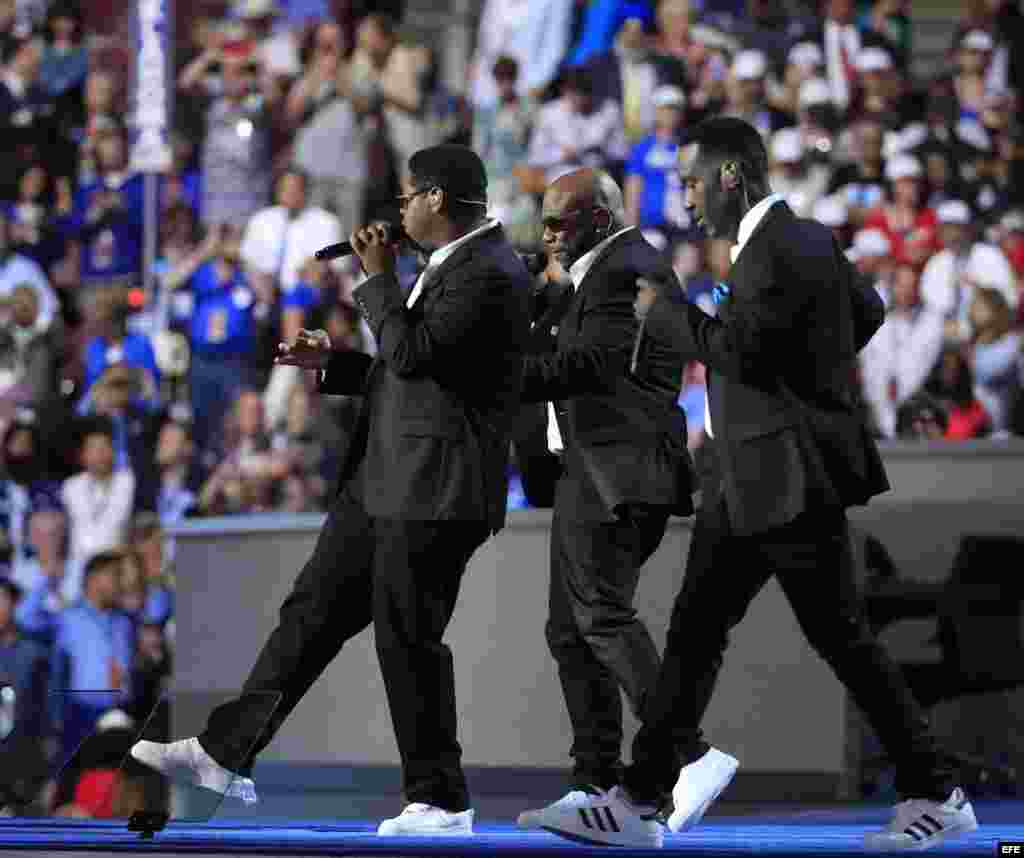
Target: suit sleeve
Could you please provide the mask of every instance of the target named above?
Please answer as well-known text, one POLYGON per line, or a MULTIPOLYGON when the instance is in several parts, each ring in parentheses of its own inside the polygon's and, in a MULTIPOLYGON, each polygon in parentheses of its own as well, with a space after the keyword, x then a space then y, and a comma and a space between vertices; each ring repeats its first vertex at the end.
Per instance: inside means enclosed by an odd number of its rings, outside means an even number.
POLYGON ((362 352, 346 350, 339 350, 332 352, 327 368, 321 374, 318 386, 319 393, 329 395, 355 395, 363 392, 367 374, 373 361, 372 357, 362 352))
POLYGON ((859 276, 855 272, 848 280, 850 292, 854 331, 854 340, 856 351, 860 352, 877 332, 885 319, 885 304, 872 284, 859 276))
POLYGON ((479 325, 485 312, 487 294, 493 290, 517 287, 508 278, 499 276, 449 277, 438 287, 441 291, 427 315, 419 319, 408 312, 396 278, 391 273, 372 277, 355 290, 354 296, 377 340, 379 358, 401 377, 421 377, 430 375, 435 367, 439 353, 457 349, 479 325))
POLYGON ((774 276, 771 260, 767 260, 749 277, 755 291, 752 295, 734 295, 729 307, 727 320, 709 316, 682 294, 662 292, 647 316, 647 329, 682 353, 729 377, 740 380, 749 375, 774 371, 772 364, 777 357, 789 353, 785 343, 792 335, 807 295, 799 286, 780 283, 774 276))
POLYGON ((622 286, 624 277, 620 276, 617 284, 612 277, 587 287, 595 292, 582 316, 580 341, 572 346, 543 354, 527 355, 524 364, 522 399, 526 402, 550 401, 591 394, 611 393, 615 378, 623 373, 634 343, 638 324, 633 305, 635 280, 630 279, 627 286, 622 286))

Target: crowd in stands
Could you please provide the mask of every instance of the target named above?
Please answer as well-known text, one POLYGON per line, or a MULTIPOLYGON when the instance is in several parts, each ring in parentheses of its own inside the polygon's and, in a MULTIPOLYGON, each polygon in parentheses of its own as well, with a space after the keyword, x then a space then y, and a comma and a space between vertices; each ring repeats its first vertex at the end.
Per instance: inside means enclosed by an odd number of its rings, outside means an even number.
MULTIPOLYGON (((788 0, 484 0, 463 93, 444 85, 441 48, 406 37, 400 4, 373 4, 372 12, 346 0, 196 0, 175 50, 171 169, 156 180, 155 258, 146 253, 146 178, 132 169, 129 130, 133 50, 130 25, 97 12, 103 0, 0 0, 0 439, 0 680, 18 691, 14 734, 72 744, 115 709, 118 729, 141 717, 160 695, 173 637, 173 545, 163 530, 190 516, 322 510, 358 404, 345 397, 319 397, 304 371, 273 365, 276 344, 303 327, 327 329, 334 346, 374 352, 373 338, 350 299, 362 273, 350 258, 324 266, 312 254, 371 219, 396 220, 398 184, 412 151, 443 141, 473 145, 488 167, 490 208, 523 252, 540 250, 539 201, 546 183, 581 165, 605 168, 623 185, 627 218, 667 255, 691 299, 714 313, 714 284, 728 278, 729 244, 705 239, 690 221, 677 169, 687 127, 715 113, 744 117, 762 131, 771 156, 773 186, 799 215, 823 222, 888 304, 887 320, 860 358, 859 375, 866 414, 879 438, 966 439, 1024 434, 1021 283, 1024 276, 1024 125, 1020 124, 1024 31, 1020 9, 1007 0, 969 0, 941 68, 924 77, 912 74, 914 32, 906 0, 788 0), (111 699, 55 700, 48 688, 102 688, 111 699)), ((703 443, 704 372, 692 363, 680 395, 694 450, 703 443)), ((421 260, 403 254, 400 276, 411 287, 421 260)), ((514 481, 510 505, 528 502, 514 481)))

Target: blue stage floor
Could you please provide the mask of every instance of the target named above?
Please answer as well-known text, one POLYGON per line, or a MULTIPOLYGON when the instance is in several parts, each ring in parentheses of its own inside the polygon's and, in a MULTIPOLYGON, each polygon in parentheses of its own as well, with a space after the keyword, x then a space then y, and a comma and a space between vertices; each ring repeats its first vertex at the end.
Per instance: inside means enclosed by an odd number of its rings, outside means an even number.
MULTIPOLYGON (((203 825, 174 823, 145 843, 121 824, 88 821, 0 820, 0 853, 29 852, 50 856, 73 853, 122 854, 131 853, 288 856, 309 855, 336 856, 441 856, 544 855, 651 854, 652 850, 611 849, 573 844, 546 833, 521 832, 508 822, 479 821, 476 835, 470 839, 407 839, 377 838, 374 822, 323 820, 260 822, 220 819, 203 825)), ((667 836, 664 852, 681 855, 743 856, 754 854, 774 856, 804 855, 831 856, 866 854, 861 839, 864 831, 880 827, 888 817, 886 807, 850 807, 781 811, 767 805, 742 816, 716 815, 688 834, 667 836)), ((980 830, 929 851, 946 855, 995 856, 999 840, 1024 840, 1024 802, 976 802, 975 807, 981 825, 980 830)))

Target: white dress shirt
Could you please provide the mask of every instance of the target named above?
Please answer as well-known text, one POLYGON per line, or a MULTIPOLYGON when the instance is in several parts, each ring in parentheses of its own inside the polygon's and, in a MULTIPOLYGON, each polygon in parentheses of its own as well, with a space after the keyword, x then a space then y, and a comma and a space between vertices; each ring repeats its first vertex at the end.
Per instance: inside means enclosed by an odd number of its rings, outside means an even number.
POLYGON ((69 569, 62 585, 62 594, 69 604, 74 603, 80 595, 85 564, 94 555, 122 544, 126 539, 132 512, 135 490, 135 477, 129 469, 123 469, 114 472, 109 480, 99 480, 87 472, 82 472, 67 479, 62 486, 62 500, 69 519, 70 533, 69 569))
POLYGON ((340 223, 336 216, 319 207, 306 207, 291 220, 284 206, 272 206, 256 212, 247 224, 240 251, 243 262, 257 272, 279 276, 281 289, 289 291, 298 283, 300 269, 321 247, 342 241, 340 223))
POLYGON ((419 276, 406 301, 407 308, 411 308, 418 299, 427 281, 434 271, 460 247, 474 238, 499 226, 499 222, 489 218, 485 223, 452 242, 437 249, 431 253, 426 266, 419 276))
POLYGON ((851 94, 851 83, 847 77, 842 58, 842 48, 845 47, 848 60, 852 66, 855 62, 861 47, 860 35, 855 25, 851 24, 842 25, 835 20, 829 19, 825 21, 824 42, 827 78, 832 95, 832 100, 842 112, 849 106, 851 94))
MULTIPOLYGON (((737 234, 737 243, 730 250, 730 259, 734 265, 756 228, 768 211, 774 204, 783 200, 783 195, 774 193, 764 198, 754 205, 743 217, 740 222, 737 234)), ((704 429, 709 437, 714 437, 711 420, 709 401, 705 392, 705 412, 704 429)))
MULTIPOLYGON (((636 228, 631 226, 619 230, 601 241, 569 267, 568 273, 574 289, 578 289, 592 267, 618 237, 636 228)), ((549 450, 555 454, 564 450, 564 443, 558 426, 556 413, 553 403, 549 402, 548 407, 547 439, 549 450)))

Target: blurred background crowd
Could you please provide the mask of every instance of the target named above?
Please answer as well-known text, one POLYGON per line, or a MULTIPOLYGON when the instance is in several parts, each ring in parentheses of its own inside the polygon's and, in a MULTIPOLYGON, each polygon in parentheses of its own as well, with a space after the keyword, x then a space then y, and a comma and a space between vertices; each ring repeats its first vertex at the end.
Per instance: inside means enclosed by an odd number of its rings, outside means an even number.
MULTIPOLYGON (((173 58, 173 166, 158 181, 156 256, 146 265, 144 179, 131 167, 130 97, 134 64, 131 4, 106 0, 0 0, 0 573, 0 677, 18 692, 16 735, 69 747, 114 707, 117 729, 146 716, 169 671, 173 627, 173 545, 163 531, 188 516, 321 510, 356 407, 345 397, 319 398, 303 371, 272 365, 276 344, 303 327, 326 328, 335 346, 374 352, 373 340, 350 299, 362 275, 350 259, 323 266, 312 255, 371 219, 397 219, 398 184, 410 153, 441 141, 473 145, 487 165, 491 208, 523 252, 540 251, 539 199, 547 182, 581 165, 605 168, 623 184, 628 218, 667 256, 692 299, 714 313, 713 286, 728 276, 728 244, 706 240, 690 223, 675 167, 687 126, 715 113, 742 116, 762 131, 773 162, 773 184, 799 215, 825 222, 888 305, 887 321, 862 355, 858 371, 866 415, 879 438, 960 440, 1024 435, 1021 278, 1024 274, 1024 126, 1019 122, 1024 26, 1019 6, 1005 0, 966 2, 940 63, 923 75, 914 62, 916 33, 907 0, 659 0, 485 0, 472 14, 476 33, 460 88, 445 82, 444 46, 422 43, 405 25, 403 0, 362 5, 356 0, 181 0, 173 58), (114 699, 55 702, 48 688, 105 688, 114 699)), ((703 367, 692 364, 680 396, 695 451, 703 443, 703 367)), ((546 499, 513 473, 509 506, 543 505, 546 499)), ((422 260, 402 256, 402 281, 411 287, 422 260)))

